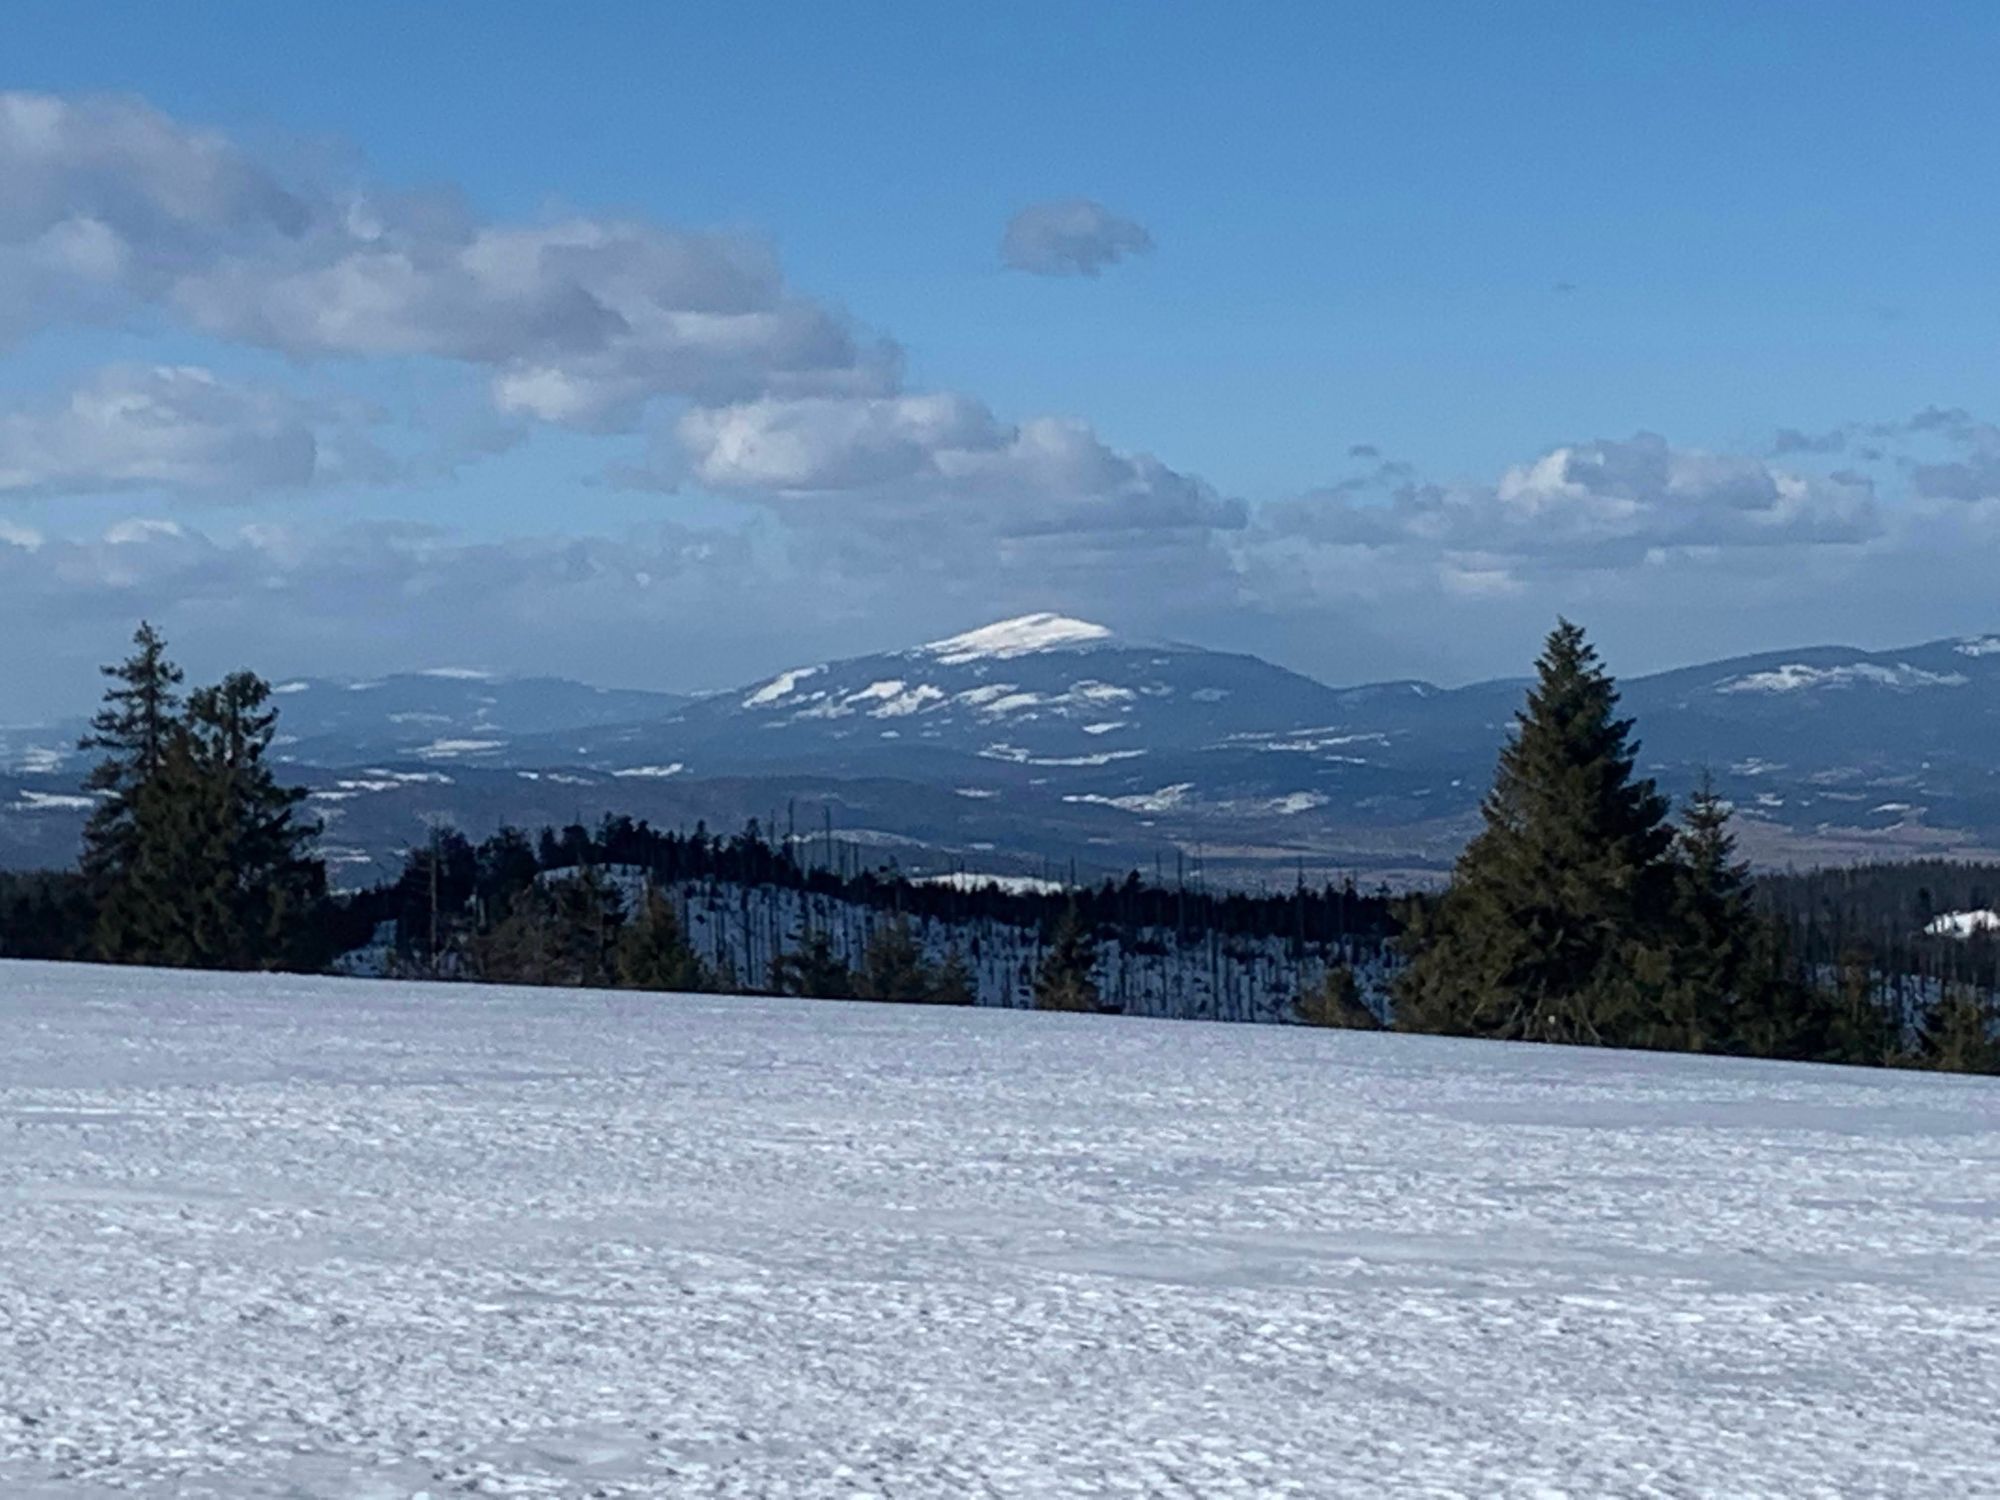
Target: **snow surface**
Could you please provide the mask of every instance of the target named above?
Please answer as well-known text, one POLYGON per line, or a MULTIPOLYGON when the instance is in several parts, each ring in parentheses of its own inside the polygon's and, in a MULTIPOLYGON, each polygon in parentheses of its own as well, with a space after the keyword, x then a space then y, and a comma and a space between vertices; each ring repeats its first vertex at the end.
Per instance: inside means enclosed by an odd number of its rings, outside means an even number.
POLYGON ((1009 659, 1024 655, 1110 639, 1114 633, 1104 626, 1043 611, 1003 621, 926 645, 923 650, 949 666, 985 659, 1009 659))
POLYGON ((2000 932, 2000 913, 1990 909, 1947 912, 1934 918, 1925 927, 1926 934, 1936 936, 1949 936, 1964 939, 1983 933, 2000 932))
POLYGON ((748 1496, 1975 1496, 2000 1492, 2000 1087, 1984 1080, 1290 1030, 909 1008, 160 973, 0 963, 0 1492, 15 1500, 79 1497, 748 1496))
POLYGON ((800 682, 824 671, 824 667, 818 665, 787 670, 743 699, 742 707, 748 709, 774 704, 792 695, 800 682))
POLYGON ((1966 686, 1970 680, 1961 673, 1934 673, 1901 662, 1890 668, 1874 663, 1858 663, 1822 669, 1799 663, 1787 663, 1773 669, 1726 680, 1716 687, 1719 693, 1788 693, 1823 688, 1844 689, 1860 684, 1903 690, 1966 686))

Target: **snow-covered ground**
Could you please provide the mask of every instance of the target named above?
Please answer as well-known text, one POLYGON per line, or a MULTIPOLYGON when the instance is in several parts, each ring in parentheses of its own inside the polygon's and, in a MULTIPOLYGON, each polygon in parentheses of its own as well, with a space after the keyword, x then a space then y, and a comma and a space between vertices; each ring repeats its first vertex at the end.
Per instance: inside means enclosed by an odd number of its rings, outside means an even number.
POLYGON ((1988 1081, 1254 1027, 859 1005, 173 974, 0 963, 0 1495, 383 1497, 451 1494, 709 1496, 1992 1496, 2000 1476, 2000 1085, 1988 1081))

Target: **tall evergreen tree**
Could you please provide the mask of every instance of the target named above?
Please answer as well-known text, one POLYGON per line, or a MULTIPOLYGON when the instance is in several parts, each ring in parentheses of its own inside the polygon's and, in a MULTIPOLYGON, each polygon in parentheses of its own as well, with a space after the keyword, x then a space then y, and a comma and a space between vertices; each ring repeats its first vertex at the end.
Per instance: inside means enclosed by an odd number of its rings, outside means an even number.
POLYGON ((522 830, 511 826, 504 826, 479 844, 475 857, 475 891, 485 923, 496 923, 506 916, 515 898, 533 884, 539 867, 534 844, 522 830))
POLYGON ((134 652, 126 660, 100 669, 113 682, 79 747, 104 753, 85 779, 85 787, 99 799, 84 833, 83 871, 100 894, 134 860, 134 804, 141 788, 161 773, 177 724, 182 670, 167 658, 165 638, 148 622, 142 622, 133 636, 134 652))
POLYGON ((1537 667, 1537 678, 1482 808, 1484 826, 1462 855, 1444 895, 1415 912, 1405 941, 1411 960, 1398 987, 1398 1020, 1408 1028, 1469 1035, 1599 1044, 1628 1044, 1640 1039, 1662 975, 1660 932, 1668 895, 1666 803, 1650 780, 1636 778, 1631 721, 1616 717, 1617 688, 1578 627, 1563 620, 1549 637, 1537 667))
POLYGON ((308 789, 279 783, 268 758, 276 733, 277 715, 268 683, 253 673, 236 672, 190 696, 187 717, 193 760, 208 794, 217 829, 216 844, 229 920, 239 937, 229 960, 238 967, 266 967, 278 962, 306 960, 317 909, 326 896, 325 866, 311 850, 321 825, 303 814, 308 789))
POLYGON ((185 715, 170 724, 158 765, 130 794, 122 861, 106 871, 97 942, 104 957, 131 962, 218 968, 311 967, 327 957, 316 950, 325 885, 324 866, 309 849, 319 827, 299 814, 307 792, 279 785, 266 758, 277 724, 267 684, 252 674, 238 673, 190 695, 185 715))
POLYGON ((1649 1046, 1688 1051, 1715 1050, 1738 1042, 1737 1012, 1752 976, 1759 918, 1753 907, 1749 866, 1737 859, 1729 804, 1718 792, 1706 772, 1685 805, 1674 851, 1667 974, 1656 1015, 1642 1029, 1640 1039, 1649 1046))
POLYGON ((1100 993, 1095 976, 1098 959, 1095 935, 1083 917, 1077 902, 1072 899, 1057 921, 1034 978, 1033 993, 1037 1010, 1093 1012, 1101 1009, 1100 993))

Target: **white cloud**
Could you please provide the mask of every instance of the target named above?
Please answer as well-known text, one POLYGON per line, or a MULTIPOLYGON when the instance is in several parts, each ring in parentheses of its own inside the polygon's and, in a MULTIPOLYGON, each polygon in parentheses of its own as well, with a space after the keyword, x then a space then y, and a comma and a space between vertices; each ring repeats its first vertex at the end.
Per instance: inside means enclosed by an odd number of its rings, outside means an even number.
POLYGON ((765 400, 731 406, 690 408, 680 420, 677 432, 695 475, 703 484, 722 491, 764 491, 786 496, 853 490, 911 481, 943 483, 950 455, 991 449, 1002 441, 1001 429, 983 406, 951 393, 870 398, 765 400))
POLYGON ((729 407, 696 407, 683 414, 676 435, 696 479, 713 490, 763 496, 780 502, 839 495, 891 514, 934 511, 951 524, 1005 536, 1235 530, 1247 524, 1247 507, 1148 455, 1118 453, 1081 422, 1043 418, 1012 426, 999 423, 980 405, 960 395, 934 394, 852 399, 769 400, 729 407))
POLYGON ((1272 508, 1271 523, 1276 534, 1432 565, 1461 592, 1505 592, 1525 575, 1633 568, 1673 555, 1723 549, 1862 544, 1879 534, 1883 525, 1872 483, 1859 476, 1831 477, 1777 468, 1760 459, 1676 448, 1657 435, 1642 433, 1631 438, 1562 446, 1505 471, 1490 485, 1397 482, 1384 497, 1346 486, 1272 508))
POLYGON ((1152 237, 1141 223, 1116 215, 1091 198, 1069 198, 1034 203, 1017 212, 1006 226, 1001 245, 1002 262, 1014 269, 1045 276, 1096 276, 1106 266, 1153 249, 1152 237))
POLYGON ((0 328, 16 331, 80 316, 118 318, 143 305, 161 306, 201 332, 298 356, 429 356, 488 369, 499 404, 546 420, 596 427, 626 425, 656 395, 724 401, 768 393, 871 392, 892 388, 899 361, 893 345, 859 338, 842 315, 787 290, 770 250, 741 236, 683 231, 610 219, 576 218, 548 224, 482 224, 450 198, 393 194, 365 184, 329 186, 255 158, 225 137, 185 125, 137 100, 0 93, 0 328))
POLYGON ((0 495, 48 495, 144 488, 215 494, 295 489, 314 482, 372 472, 386 463, 337 411, 320 410, 284 393, 227 382, 206 369, 186 366, 115 366, 100 371, 56 400, 0 413, 0 495))

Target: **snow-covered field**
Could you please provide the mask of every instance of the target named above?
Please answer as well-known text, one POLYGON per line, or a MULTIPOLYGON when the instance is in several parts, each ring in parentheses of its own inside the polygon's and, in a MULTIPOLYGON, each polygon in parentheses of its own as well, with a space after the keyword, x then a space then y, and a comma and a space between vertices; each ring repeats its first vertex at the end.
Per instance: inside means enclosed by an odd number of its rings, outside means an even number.
POLYGON ((2000 1084, 1983 1081, 1238 1026, 832 1004, 166 974, 0 963, 0 1495, 396 1497, 449 1494, 827 1496, 1994 1496, 2000 1479, 2000 1084))

